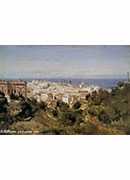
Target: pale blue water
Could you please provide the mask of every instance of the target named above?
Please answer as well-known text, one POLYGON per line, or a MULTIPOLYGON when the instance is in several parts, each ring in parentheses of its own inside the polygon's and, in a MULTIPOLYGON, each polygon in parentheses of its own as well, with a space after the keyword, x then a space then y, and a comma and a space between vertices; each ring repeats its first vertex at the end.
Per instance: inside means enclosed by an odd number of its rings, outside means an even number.
MULTIPOLYGON (((34 79, 36 80, 46 80, 51 82, 64 83, 70 83, 74 85, 78 85, 82 83, 83 83, 87 85, 91 85, 98 86, 102 88, 111 88, 116 86, 119 81, 126 81, 126 79, 77 79, 79 78, 75 79, 77 78, 73 79, 69 79, 57 78, 50 78, 46 79, 42 78, 41 79, 34 79)), ((23 80, 31 82, 30 81, 35 80, 33 79, 23 79, 23 80)))
POLYGON ((82 82, 87 85, 91 85, 98 86, 104 88, 111 88, 116 86, 119 81, 124 81, 127 79, 46 79, 52 82, 64 82, 69 83, 71 81, 72 84, 74 85, 78 85, 82 83, 82 82))

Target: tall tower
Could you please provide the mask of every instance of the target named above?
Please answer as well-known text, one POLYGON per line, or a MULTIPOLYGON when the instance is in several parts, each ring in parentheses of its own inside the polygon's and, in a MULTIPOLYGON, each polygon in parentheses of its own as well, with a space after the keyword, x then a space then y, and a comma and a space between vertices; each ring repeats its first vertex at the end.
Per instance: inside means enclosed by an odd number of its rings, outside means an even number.
POLYGON ((129 83, 130 81, 130 73, 128 71, 127 73, 127 79, 129 83))

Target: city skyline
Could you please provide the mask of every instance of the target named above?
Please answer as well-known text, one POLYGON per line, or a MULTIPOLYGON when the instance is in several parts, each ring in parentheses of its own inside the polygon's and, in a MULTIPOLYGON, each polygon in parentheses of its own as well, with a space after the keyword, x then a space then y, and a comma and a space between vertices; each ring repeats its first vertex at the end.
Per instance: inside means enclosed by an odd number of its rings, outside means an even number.
POLYGON ((44 45, 42 46, 0 46, 0 78, 41 78, 126 78, 126 73, 130 71, 130 46, 56 46, 48 46, 44 45))

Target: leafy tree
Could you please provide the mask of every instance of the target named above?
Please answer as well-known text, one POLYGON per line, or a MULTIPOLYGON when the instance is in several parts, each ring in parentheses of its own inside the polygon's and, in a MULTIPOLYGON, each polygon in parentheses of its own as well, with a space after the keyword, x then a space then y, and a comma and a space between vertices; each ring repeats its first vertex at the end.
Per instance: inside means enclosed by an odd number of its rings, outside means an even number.
POLYGON ((79 109, 81 106, 81 104, 78 100, 73 106, 74 109, 79 109))
POLYGON ((8 111, 7 113, 8 109, 8 104, 7 99, 4 94, 5 93, 0 93, 0 121, 7 121, 8 119, 8 111))
POLYGON ((39 103, 40 110, 41 109, 46 111, 47 107, 47 104, 44 102, 43 102, 39 103))
POLYGON ((124 87, 125 83, 123 81, 119 81, 117 84, 117 86, 121 88, 122 87, 124 87))
POLYGON ((104 111, 102 111, 98 116, 99 120, 103 122, 104 123, 110 123, 111 122, 110 119, 109 115, 104 111))
POLYGON ((64 112, 67 111, 69 109, 69 105, 66 103, 60 100, 58 101, 57 102, 57 108, 61 109, 59 110, 64 112))

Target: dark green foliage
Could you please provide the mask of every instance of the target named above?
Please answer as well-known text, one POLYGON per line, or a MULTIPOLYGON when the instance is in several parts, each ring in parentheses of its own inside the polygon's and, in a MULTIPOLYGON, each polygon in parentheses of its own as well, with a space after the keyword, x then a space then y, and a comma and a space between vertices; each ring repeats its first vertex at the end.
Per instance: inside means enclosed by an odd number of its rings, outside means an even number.
MULTIPOLYGON (((124 125, 130 127, 129 123, 130 121, 130 85, 129 83, 119 82, 117 86, 118 87, 113 88, 111 93, 109 93, 106 91, 101 89, 99 92, 100 93, 93 92, 92 95, 91 100, 89 97, 89 104, 88 113, 89 113, 91 117, 95 117, 102 123, 111 125, 112 122, 116 122, 116 127, 118 124, 118 128, 122 128, 122 124, 120 127, 120 122, 124 122, 124 125)), ((125 127, 125 131, 128 129, 125 127)))
POLYGON ((58 117, 58 112, 55 108, 54 110, 53 108, 52 113, 54 117, 58 117))
POLYGON ((58 108, 62 111, 64 112, 68 110, 69 106, 68 104, 64 103, 64 102, 59 100, 58 102, 57 100, 57 108, 58 108))
POLYGON ((93 93, 92 91, 91 97, 89 94, 86 98, 91 104, 96 105, 101 105, 101 103, 105 103, 110 100, 110 95, 106 90, 100 89, 99 92, 94 91, 93 93))
POLYGON ((44 110, 45 112, 47 108, 47 104, 44 102, 43 102, 39 103, 39 105, 40 109, 44 110))
POLYGON ((39 108, 39 107, 37 103, 35 104, 33 103, 35 103, 32 99, 32 101, 29 99, 24 100, 20 101, 21 111, 20 112, 16 117, 17 119, 24 120, 26 118, 32 118, 34 116, 35 112, 37 112, 39 108))
POLYGON ((88 110, 88 113, 93 116, 97 116, 98 114, 95 106, 93 105, 91 105, 88 110))
POLYGON ((100 112, 98 116, 99 120, 103 122, 103 123, 107 123, 105 124, 112 122, 110 120, 110 116, 106 113, 108 112, 103 111, 101 112, 100 112))
POLYGON ((19 96, 13 93, 10 95, 10 98, 13 100, 18 100, 19 98, 19 96))
POLYGON ((74 109, 79 109, 81 106, 81 104, 78 100, 73 106, 74 109))
POLYGON ((88 102, 89 99, 90 101, 91 95, 88 93, 85 98, 88 102))
POLYGON ((125 83, 123 81, 119 81, 117 84, 118 87, 124 87, 125 83))
POLYGON ((81 111, 67 111, 63 113, 62 114, 61 118, 63 122, 63 123, 67 125, 71 125, 71 126, 75 124, 80 124, 78 123, 82 122, 82 115, 81 111))
POLYGON ((20 111, 19 116, 23 117, 24 118, 28 118, 26 117, 32 116, 32 109, 31 105, 27 102, 23 102, 21 105, 21 113, 20 111))
POLYGON ((8 104, 7 99, 4 94, 5 93, 0 93, 0 123, 4 121, 6 121, 4 122, 8 121, 8 104))

